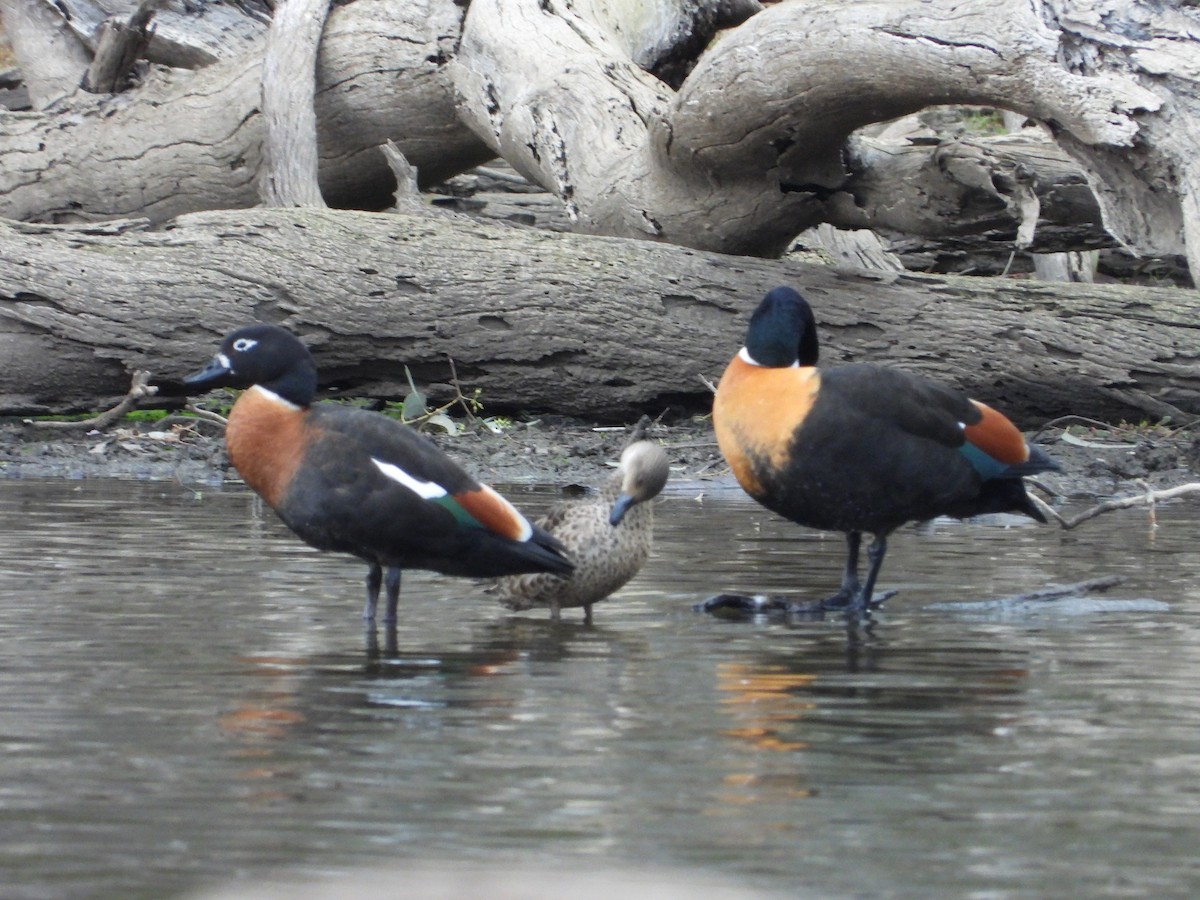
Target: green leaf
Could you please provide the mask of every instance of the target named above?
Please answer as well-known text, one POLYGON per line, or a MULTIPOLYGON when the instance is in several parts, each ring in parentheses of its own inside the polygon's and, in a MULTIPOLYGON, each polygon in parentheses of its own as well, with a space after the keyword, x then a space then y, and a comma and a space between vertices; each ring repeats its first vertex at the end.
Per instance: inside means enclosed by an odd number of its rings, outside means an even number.
POLYGON ((402 416, 404 420, 411 421, 425 415, 428 411, 426 397, 417 389, 410 370, 405 365, 405 372, 411 391, 404 401, 402 409, 402 416))
POLYGON ((401 412, 402 418, 407 421, 411 421, 419 418, 425 415, 428 410, 425 396, 415 390, 405 398, 401 412))
POLYGON ((443 429, 449 436, 456 436, 461 433, 463 429, 461 425, 444 413, 437 413, 426 420, 426 425, 443 429))

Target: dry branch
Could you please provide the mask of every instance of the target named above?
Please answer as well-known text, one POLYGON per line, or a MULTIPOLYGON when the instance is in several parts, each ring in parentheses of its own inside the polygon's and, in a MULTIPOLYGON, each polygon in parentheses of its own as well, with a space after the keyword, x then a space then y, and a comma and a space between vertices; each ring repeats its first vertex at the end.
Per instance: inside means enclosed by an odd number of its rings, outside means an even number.
POLYGON ((41 420, 25 419, 24 425, 53 429, 103 431, 125 416, 128 412, 137 407, 142 400, 157 394, 158 387, 149 383, 151 372, 144 370, 138 370, 133 373, 132 383, 125 397, 113 407, 93 417, 81 420, 41 420))
POLYGON ((195 418, 221 425, 223 427, 227 425, 227 418, 214 412, 189 403, 184 407, 188 412, 192 414, 195 418))
POLYGON ((127 21, 114 17, 106 20, 102 26, 95 54, 81 83, 83 90, 93 93, 120 93, 132 84, 135 65, 148 47, 153 34, 151 19, 166 0, 141 0, 127 21))
POLYGON ((1059 523, 1064 530, 1073 529, 1084 522, 1103 514, 1112 511, 1144 506, 1149 507, 1150 524, 1156 524, 1155 508, 1157 503, 1192 494, 1200 494, 1200 482, 1180 485, 1162 489, 1152 490, 1146 484, 1144 493, 1103 502, 1069 518, 1064 517, 1052 507, 1034 495, 1030 495, 1039 509, 1046 515, 1059 523))
POLYGON ((262 110, 265 121, 264 167, 260 187, 263 204, 269 206, 325 206, 318 179, 318 131, 314 102, 317 56, 321 35, 329 10, 330 0, 287 0, 276 7, 268 36, 262 76, 262 110))

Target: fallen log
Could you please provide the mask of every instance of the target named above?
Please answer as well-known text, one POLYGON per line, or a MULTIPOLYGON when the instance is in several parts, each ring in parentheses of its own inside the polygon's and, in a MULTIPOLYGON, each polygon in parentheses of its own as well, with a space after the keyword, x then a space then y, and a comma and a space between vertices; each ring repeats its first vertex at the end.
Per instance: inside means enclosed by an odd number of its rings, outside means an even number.
POLYGON ((190 214, 154 231, 144 222, 65 226, 0 223, 0 415, 91 409, 125 392, 133 370, 149 369, 163 385, 203 361, 224 333, 250 320, 277 322, 297 331, 314 349, 325 386, 393 398, 408 393, 405 365, 420 385, 448 384, 452 359, 466 388, 480 390, 489 412, 527 408, 617 420, 670 406, 706 410, 709 396, 697 376, 717 377, 742 340, 747 316, 767 289, 785 282, 806 293, 816 310, 826 362, 874 360, 955 383, 1031 425, 1070 411, 1112 420, 1189 416, 1200 412, 1200 348, 1196 340, 1196 294, 1188 290, 867 272, 701 252, 653 242, 554 233, 474 221, 458 215, 385 215, 316 209, 251 209, 190 214))

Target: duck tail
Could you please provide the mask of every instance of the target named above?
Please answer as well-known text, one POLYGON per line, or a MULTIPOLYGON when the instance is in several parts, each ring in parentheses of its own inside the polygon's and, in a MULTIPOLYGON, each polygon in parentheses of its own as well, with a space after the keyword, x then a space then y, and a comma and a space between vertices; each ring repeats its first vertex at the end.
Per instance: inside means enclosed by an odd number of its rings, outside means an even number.
POLYGON ((982 486, 978 502, 973 514, 1011 512, 1023 514, 1041 523, 1046 523, 1047 519, 1033 502, 1026 490, 1024 483, 1018 478, 1001 478, 985 481, 982 486))
POLYGON ((539 526, 534 525, 531 537, 520 544, 520 555, 525 559, 538 564, 537 570, 568 577, 575 569, 574 563, 570 560, 562 543, 539 526))
POLYGON ((1050 457, 1036 445, 1028 444, 1029 459, 1017 465, 1010 467, 1014 475, 1025 476, 1047 471, 1056 471, 1061 470, 1060 464, 1050 457))

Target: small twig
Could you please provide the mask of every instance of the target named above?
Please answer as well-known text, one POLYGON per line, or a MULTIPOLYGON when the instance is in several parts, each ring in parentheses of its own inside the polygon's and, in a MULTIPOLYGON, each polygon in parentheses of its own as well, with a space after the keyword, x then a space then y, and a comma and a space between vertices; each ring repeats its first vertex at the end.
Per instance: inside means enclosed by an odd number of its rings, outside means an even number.
POLYGON ((525 186, 529 186, 530 182, 521 175, 483 166, 480 166, 473 169, 476 174, 511 184, 525 186))
POLYGON ((208 418, 192 415, 173 414, 166 416, 153 424, 159 429, 168 427, 185 430, 198 436, 202 436, 201 431, 197 426, 203 423, 212 424, 224 429, 224 424, 208 418))
POLYGON ((474 407, 475 402, 467 398, 462 389, 457 373, 456 366, 452 357, 447 354, 447 358, 451 373, 450 383, 454 388, 457 395, 454 401, 446 405, 446 409, 455 402, 460 402, 468 417, 473 420, 477 418, 474 407))
MULTIPOLYGON (((467 396, 463 390, 457 374, 456 366, 453 359, 447 354, 447 358, 451 373, 449 381, 455 392, 455 396, 442 405, 432 409, 427 409, 419 415, 407 418, 401 413, 400 420, 405 424, 419 429, 439 416, 446 416, 454 405, 460 405, 469 420, 479 421, 478 411, 484 407, 479 401, 467 396)), ((405 367, 411 390, 418 392, 410 371, 405 367)))
POLYGON ((423 413, 410 419, 405 418, 401 414, 400 421, 404 424, 418 429, 438 416, 447 414, 454 405, 459 402, 459 398, 455 398, 436 408, 427 410, 423 413))
POLYGON ((630 433, 628 441, 629 444, 642 440, 648 439, 650 429, 654 423, 648 415, 642 415, 637 422, 630 433))
MULTIPOLYGON (((1125 582, 1122 576, 1106 575, 1070 584, 1041 588, 1025 593, 988 600, 965 600, 933 603, 927 609, 964 613, 985 613, 1019 614, 1032 613, 1042 604, 1053 604, 1057 601, 1088 601, 1091 595, 1104 592, 1125 582)), ((1151 600, 1137 601, 1123 601, 1114 599, 1106 601, 1094 600, 1097 609, 1146 608, 1157 608, 1158 601, 1151 600)))
POLYGON ((79 430, 104 430, 120 419, 143 399, 156 394, 158 390, 157 386, 149 385, 150 371, 136 370, 133 375, 131 386, 127 394, 116 406, 89 419, 68 421, 64 420, 24 420, 24 424, 45 428, 79 430))
POLYGON ((1070 584, 1044 588, 1026 593, 1005 597, 995 602, 1006 603, 1041 602, 1062 599, 1073 596, 1105 591, 1123 583, 1125 579, 1121 576, 1115 575, 1106 575, 1070 584))
POLYGON ((724 463, 724 459, 714 459, 707 462, 694 471, 690 473, 690 478, 715 477, 718 475, 724 475, 728 470, 724 463), (710 476, 709 471, 720 466, 720 472, 710 476))
POLYGON ((700 381, 714 394, 716 393, 717 389, 716 385, 704 375, 698 373, 697 376, 700 381))
MULTIPOLYGON (((1127 437, 1137 437, 1141 430, 1134 426, 1126 425, 1117 425, 1073 414, 1068 414, 1051 420, 1043 424, 1032 439, 1036 440, 1047 430, 1053 428, 1059 428, 1063 430, 1065 439, 1067 426, 1076 425, 1127 437)), ((1159 424, 1156 428, 1164 429, 1169 434, 1173 435, 1182 431, 1186 431, 1200 423, 1200 417, 1190 421, 1170 426, 1159 424)))
POLYGON ((1195 482, 1158 490, 1150 490, 1148 484, 1143 494, 1106 501, 1088 509, 1068 519, 1064 517, 1034 494, 1030 496, 1037 508, 1060 524, 1063 529, 1070 530, 1087 521, 1104 513, 1116 510, 1142 506, 1150 506, 1151 524, 1155 524, 1155 505, 1159 502, 1194 493, 1200 493, 1200 482, 1195 482))
POLYGON ((1014 249, 1010 254, 1007 262, 999 277, 1007 277, 1012 266, 1015 260, 1016 251, 1014 249))
POLYGON ((411 165, 393 141, 389 140, 380 147, 396 181, 396 189, 394 193, 394 205, 397 210, 407 212, 428 212, 429 208, 423 200, 417 180, 417 169, 411 165))
POLYGON ((1117 430, 1113 424, 1073 414, 1069 414, 1050 420, 1043 425, 1041 430, 1054 427, 1064 427, 1072 424, 1081 425, 1107 431, 1117 430))
POLYGON ((188 403, 184 408, 193 414, 197 418, 221 424, 223 426, 227 425, 227 418, 209 410, 204 409, 192 403, 188 403))

